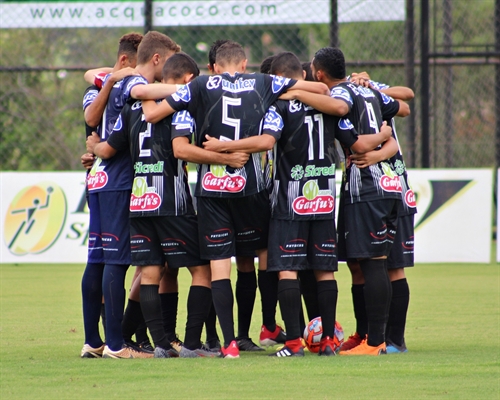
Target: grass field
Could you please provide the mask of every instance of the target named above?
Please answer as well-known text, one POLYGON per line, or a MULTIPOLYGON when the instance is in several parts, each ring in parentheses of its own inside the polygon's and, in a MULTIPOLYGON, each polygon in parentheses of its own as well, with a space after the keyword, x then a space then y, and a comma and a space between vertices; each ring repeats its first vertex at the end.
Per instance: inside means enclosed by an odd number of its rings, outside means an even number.
MULTIPOLYGON (((80 288, 83 265, 0 265, 0 399, 97 399, 104 398, 141 399, 165 398, 258 399, 335 399, 339 398, 382 399, 427 398, 500 399, 500 316, 500 277, 498 264, 442 265, 420 265, 406 271, 412 292, 406 338, 410 353, 377 357, 344 357, 322 358, 309 353, 302 359, 272 359, 266 356, 272 351, 256 354, 244 353, 238 360, 208 359, 165 359, 134 360, 80 359, 79 354, 83 341, 80 288)), ((338 319, 348 336, 354 329, 350 292, 349 272, 342 264, 337 277, 339 284, 338 319)), ((180 273, 181 295, 177 330, 182 338, 185 322, 185 298, 189 280, 187 270, 180 273)), ((251 334, 257 340, 260 324, 260 306, 257 298, 251 334)))

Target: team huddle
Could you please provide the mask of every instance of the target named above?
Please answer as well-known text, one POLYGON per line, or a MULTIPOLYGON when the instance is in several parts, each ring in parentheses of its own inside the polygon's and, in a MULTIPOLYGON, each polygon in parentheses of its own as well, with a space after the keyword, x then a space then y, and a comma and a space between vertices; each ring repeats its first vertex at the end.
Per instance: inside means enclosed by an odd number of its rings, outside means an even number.
POLYGON ((404 335, 410 293, 403 268, 413 266, 413 220, 416 208, 396 134, 394 116, 407 117, 413 93, 409 88, 382 84, 371 80, 367 73, 347 75, 342 51, 329 47, 318 50, 311 62, 302 64, 292 52, 281 52, 262 61, 260 73, 246 73, 247 58, 241 44, 228 40, 217 40, 209 50, 209 75, 201 75, 197 63, 166 35, 152 31, 143 36, 135 32, 121 37, 115 67, 88 71, 84 78, 91 84, 83 98, 87 135, 87 151, 81 162, 88 169, 87 184, 90 216, 88 260, 82 280, 82 293, 85 342, 80 357, 133 358, 211 357, 238 358, 242 351, 263 351, 262 346, 284 345, 269 356, 278 357, 304 356, 302 333, 306 324, 302 307, 303 297, 308 321, 320 316, 323 328, 318 355, 375 355, 407 352, 404 335), (351 273, 356 332, 341 344, 335 337, 338 261, 346 261, 351 273), (177 272, 186 266, 193 277, 187 299, 187 322, 182 342, 176 334, 178 299, 177 272), (262 324, 258 345, 248 336, 257 288, 261 294, 262 324), (186 163, 197 163, 196 205, 191 197, 186 163), (137 267, 125 309, 125 275, 130 264, 137 267), (234 296, 230 277, 232 257, 236 257, 237 277, 234 296), (336 167, 342 167, 341 193, 336 193, 336 167), (276 323, 276 308, 279 303, 285 330, 276 323), (233 314, 234 297, 237 304, 237 336, 233 314), (105 342, 99 332, 99 319, 103 319, 105 342), (217 335, 216 318, 220 325, 222 340, 217 335), (204 326, 207 340, 201 342, 204 326), (257 274, 253 259, 258 258, 257 274))

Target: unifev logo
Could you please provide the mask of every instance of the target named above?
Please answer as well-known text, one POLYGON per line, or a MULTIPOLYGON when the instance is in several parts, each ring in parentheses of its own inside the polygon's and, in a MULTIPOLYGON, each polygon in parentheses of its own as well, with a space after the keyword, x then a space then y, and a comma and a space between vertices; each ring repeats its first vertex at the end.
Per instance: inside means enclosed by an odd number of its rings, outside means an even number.
POLYGON ((101 165, 102 160, 99 158, 97 158, 93 165, 93 166, 89 173, 87 177, 87 186, 89 191, 100 189, 106 186, 108 179, 108 175, 104 169, 105 167, 101 165))
POLYGON ((304 215, 327 214, 333 212, 335 204, 335 200, 330 191, 328 190, 320 190, 316 180, 309 180, 302 188, 303 195, 295 198, 292 204, 292 208, 296 214, 304 215))
POLYGON ((229 175, 226 171, 225 166, 221 165, 210 165, 210 171, 205 174, 202 179, 202 186, 204 190, 209 191, 224 192, 235 193, 239 192, 243 190, 246 184, 246 179, 242 176, 237 174, 233 175, 229 175))
POLYGON ((14 198, 10 204, 4 220, 4 240, 10 252, 15 255, 38 254, 47 250, 55 243, 62 231, 66 219, 67 205, 65 194, 59 186, 52 182, 45 181, 22 189, 14 198))
POLYGON ((159 208, 162 202, 161 198, 156 191, 156 187, 147 187, 147 181, 145 177, 135 177, 134 179, 130 201, 130 212, 138 212, 153 211, 159 208))

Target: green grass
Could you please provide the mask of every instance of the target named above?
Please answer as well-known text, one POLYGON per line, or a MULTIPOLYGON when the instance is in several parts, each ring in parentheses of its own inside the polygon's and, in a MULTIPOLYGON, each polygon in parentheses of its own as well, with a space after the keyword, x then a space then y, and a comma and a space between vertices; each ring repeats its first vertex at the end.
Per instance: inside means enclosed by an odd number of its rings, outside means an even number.
MULTIPOLYGON (((84 266, 78 265, 0 265, 0 399, 55 399, 117 398, 128 399, 179 398, 244 399, 248 398, 313 399, 406 399, 435 398, 500 399, 500 371, 499 364, 500 342, 500 277, 498 264, 442 265, 419 265, 406 271, 412 292, 406 338, 409 354, 374 357, 347 357, 321 358, 309 353, 302 359, 272 359, 266 356, 272 350, 259 354, 244 354, 238 360, 206 359, 128 360, 80 359, 79 354, 83 341, 80 288, 80 281, 84 266)), ((339 284, 338 318, 348 336, 354 329, 350 292, 349 272, 342 264, 337 277, 339 284)), ((186 290, 189 284, 187 270, 180 273, 181 294, 178 323, 178 331, 182 338, 185 321, 186 290)), ((257 340, 260 324, 260 306, 257 298, 251 334, 257 340)))

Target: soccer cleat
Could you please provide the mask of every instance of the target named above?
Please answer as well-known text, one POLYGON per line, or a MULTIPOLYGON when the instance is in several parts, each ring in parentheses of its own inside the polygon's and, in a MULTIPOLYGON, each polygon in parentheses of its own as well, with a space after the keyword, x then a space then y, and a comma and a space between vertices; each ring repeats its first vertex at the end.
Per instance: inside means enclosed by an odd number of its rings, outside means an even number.
POLYGON ((351 350, 351 349, 360 345, 363 339, 356 331, 353 335, 349 336, 349 337, 346 341, 345 340, 341 346, 340 350, 343 351, 351 350))
POLYGON ((350 350, 342 350, 338 353, 343 356, 348 356, 365 355, 376 356, 384 354, 387 354, 385 342, 377 346, 370 346, 367 342, 367 338, 361 342, 361 344, 355 347, 350 350))
POLYGON ((181 350, 179 354, 179 357, 184 358, 190 358, 207 357, 211 358, 220 356, 220 351, 213 351, 207 348, 203 345, 199 348, 194 350, 187 349, 186 347, 182 346, 181 350))
POLYGON ((173 348, 167 349, 157 346, 154 350, 154 358, 175 358, 179 357, 179 352, 178 352, 173 348))
POLYGON ((238 358, 240 357, 239 353, 239 349, 236 340, 232 340, 229 345, 225 347, 221 347, 221 350, 220 357, 225 358, 238 358))
POLYGON ((236 338, 237 343, 240 351, 247 351, 251 352, 260 351, 265 351, 265 350, 254 343, 251 339, 252 338, 236 338))
POLYGON ((152 345, 149 340, 146 340, 138 344, 138 347, 142 350, 146 352, 150 352, 154 353, 154 349, 152 345))
POLYGON ((337 353, 334 339, 333 339, 328 336, 326 337, 321 339, 320 344, 318 355, 321 356, 335 356, 337 353))
POLYGON ((391 354, 406 353, 408 352, 408 350, 404 342, 403 343, 401 346, 397 345, 394 343, 388 340, 386 343, 386 348, 387 354, 391 354))
POLYGON ((221 346, 221 344, 219 340, 218 339, 214 339, 205 342, 204 347, 212 351, 215 351, 220 352, 221 346))
POLYGON ((105 346, 104 344, 97 348, 94 348, 87 344, 84 344, 84 345, 81 351, 81 358, 100 358, 102 357, 105 346))
POLYGON ((121 349, 117 351, 113 351, 106 345, 103 352, 103 358, 127 359, 134 358, 153 358, 153 354, 140 351, 128 345, 124 345, 121 349))
POLYGON ((183 345, 183 343, 176 335, 175 339, 170 342, 171 346, 178 352, 176 353, 180 353, 181 349, 183 345))
POLYGON ((270 332, 265 325, 262 325, 261 330, 259 341, 260 345, 266 347, 273 346, 277 344, 283 344, 287 341, 286 332, 277 324, 274 332, 270 332))
POLYGON ((271 357, 303 357, 304 355, 304 350, 303 348, 299 348, 299 350, 294 352, 292 349, 285 345, 285 346, 276 352, 269 355, 271 357))

